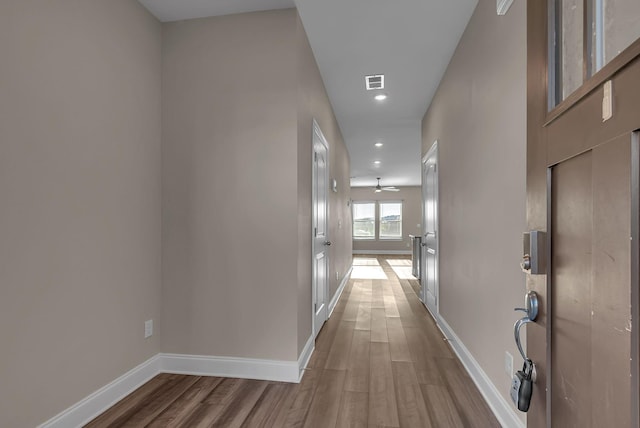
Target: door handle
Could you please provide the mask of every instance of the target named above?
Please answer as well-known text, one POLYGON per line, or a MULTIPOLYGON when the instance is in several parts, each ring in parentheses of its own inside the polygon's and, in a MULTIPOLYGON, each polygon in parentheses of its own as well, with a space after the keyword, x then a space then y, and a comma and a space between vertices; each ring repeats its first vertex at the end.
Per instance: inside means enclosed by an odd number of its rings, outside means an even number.
POLYGON ((325 241, 324 245, 327 246, 331 246, 332 242, 331 244, 331 241, 325 241))
POLYGON ((525 316, 514 323, 514 337, 518 350, 525 361, 529 360, 522 347, 520 336, 520 330, 522 326, 528 323, 533 323, 537 317, 538 313, 538 303, 537 294, 533 291, 529 291, 525 297, 525 304, 526 308, 514 308, 515 311, 520 311, 525 312, 525 316))
POLYGON ((525 316, 515 322, 514 329, 514 336, 517 347, 524 361, 523 369, 517 372, 513 378, 510 395, 514 403, 520 411, 525 412, 529 410, 532 395, 533 385, 536 380, 536 370, 535 365, 531 359, 529 359, 523 349, 520 337, 520 330, 523 325, 534 322, 538 314, 538 303, 537 294, 533 291, 529 291, 525 297, 525 308, 516 308, 513 310, 525 312, 525 316))

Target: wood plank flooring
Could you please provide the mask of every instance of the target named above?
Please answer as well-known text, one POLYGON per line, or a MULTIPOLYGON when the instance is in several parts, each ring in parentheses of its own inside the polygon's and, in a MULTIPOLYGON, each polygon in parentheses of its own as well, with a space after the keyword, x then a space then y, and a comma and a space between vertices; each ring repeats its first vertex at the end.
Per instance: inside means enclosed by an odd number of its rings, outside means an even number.
POLYGON ((160 374, 91 422, 86 427, 170 427, 175 428, 208 427, 299 427, 337 428, 348 427, 382 428, 445 427, 499 427, 499 424, 416 295, 417 281, 410 279, 400 279, 393 268, 407 263, 401 256, 354 258, 354 265, 365 267, 364 271, 349 281, 334 311, 317 338, 315 351, 301 383, 295 384, 239 379, 160 374), (376 278, 383 271, 388 279, 367 279, 366 269, 376 269, 376 278))

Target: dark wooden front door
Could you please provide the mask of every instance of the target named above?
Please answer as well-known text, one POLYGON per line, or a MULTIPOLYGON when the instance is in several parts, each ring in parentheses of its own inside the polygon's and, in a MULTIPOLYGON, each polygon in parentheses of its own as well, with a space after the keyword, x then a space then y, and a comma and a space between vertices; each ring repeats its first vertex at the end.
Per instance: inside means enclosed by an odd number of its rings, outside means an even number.
MULTIPOLYGON (((546 230, 550 241, 547 275, 528 275, 526 286, 540 294, 541 310, 537 323, 528 329, 527 342, 528 354, 536 364, 538 376, 528 417, 528 427, 638 427, 638 242, 638 130, 640 126, 640 41, 636 41, 597 72, 584 74, 584 83, 568 95, 552 87, 561 76, 562 67, 554 66, 554 31, 548 31, 555 1, 528 0, 528 83, 527 218, 529 230, 546 230), (612 81, 613 117, 603 121, 604 83, 612 81), (555 96, 565 97, 561 102, 549 102, 555 96)), ((585 59, 585 69, 592 66, 585 59)))

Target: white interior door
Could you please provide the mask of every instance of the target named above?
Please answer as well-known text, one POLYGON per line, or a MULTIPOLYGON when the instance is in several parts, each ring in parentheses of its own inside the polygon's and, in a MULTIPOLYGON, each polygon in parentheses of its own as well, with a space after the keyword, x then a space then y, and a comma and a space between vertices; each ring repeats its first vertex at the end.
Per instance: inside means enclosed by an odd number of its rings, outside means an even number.
POLYGON ((439 292, 438 269, 438 254, 439 250, 438 241, 438 187, 437 164, 437 141, 426 155, 423 161, 423 175, 422 179, 423 197, 423 225, 422 248, 422 263, 421 282, 422 294, 421 298, 429 310, 434 315, 438 313, 438 296, 439 292))
POLYGON ((313 307, 313 333, 315 337, 322 327, 328 316, 328 247, 331 243, 328 238, 327 216, 328 208, 328 188, 329 184, 328 169, 328 145, 315 120, 313 126, 313 229, 312 233, 313 251, 313 279, 312 283, 313 307))

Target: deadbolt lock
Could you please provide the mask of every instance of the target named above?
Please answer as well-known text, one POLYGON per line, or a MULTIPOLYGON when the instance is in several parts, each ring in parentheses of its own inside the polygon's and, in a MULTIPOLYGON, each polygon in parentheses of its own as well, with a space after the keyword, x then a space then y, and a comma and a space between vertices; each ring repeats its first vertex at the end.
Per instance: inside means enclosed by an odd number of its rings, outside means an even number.
POLYGON ((542 231, 531 231, 523 233, 523 258, 521 263, 521 267, 524 272, 532 274, 546 274, 547 258, 546 237, 546 233, 542 231))

